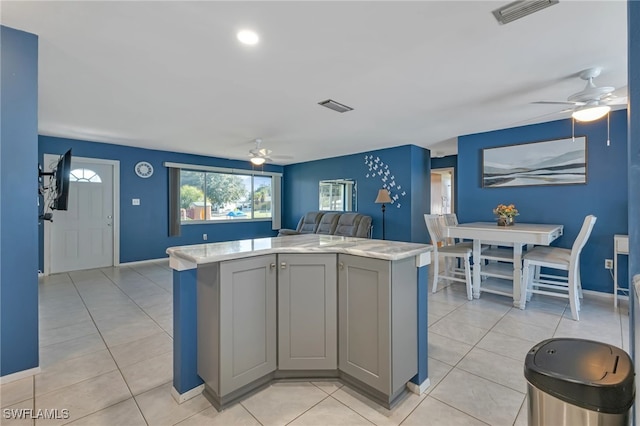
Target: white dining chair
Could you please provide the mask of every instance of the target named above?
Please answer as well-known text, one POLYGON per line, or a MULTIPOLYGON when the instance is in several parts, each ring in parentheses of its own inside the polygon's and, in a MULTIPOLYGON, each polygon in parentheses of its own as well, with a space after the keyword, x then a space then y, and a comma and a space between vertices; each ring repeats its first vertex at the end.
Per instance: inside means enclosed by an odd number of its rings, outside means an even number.
MULTIPOLYGON (((446 259, 444 264, 447 269, 447 274, 457 274, 463 277, 464 271, 464 266, 461 257, 457 259, 446 259)), ((446 245, 456 245, 459 247, 468 247, 473 250, 473 241, 466 241, 461 238, 446 237, 446 245)), ((442 214, 442 218, 445 226, 457 226, 459 223, 456 213, 449 213, 447 214, 442 214)), ((482 248, 483 252, 488 246, 484 245, 482 248)))
POLYGON ((467 299, 472 300, 472 291, 471 268, 470 261, 472 253, 472 248, 466 244, 448 244, 447 239, 444 235, 443 228, 446 225, 442 216, 436 215, 425 214, 424 217, 433 248, 433 277, 432 292, 436 293, 438 283, 441 278, 453 281, 465 283, 467 292, 467 299), (463 269, 445 267, 441 273, 439 270, 439 262, 442 257, 446 261, 460 259, 465 263, 463 269))
MULTIPOLYGON (((444 224, 447 226, 456 226, 459 224, 456 213, 450 213, 448 214, 443 214, 442 216, 444 220, 444 224)), ((474 242, 470 241, 464 241, 460 238, 452 238, 447 238, 448 245, 457 244, 463 244, 472 248, 474 242)))
POLYGON ((523 256, 523 278, 521 282, 521 305, 524 309, 526 301, 530 300, 532 293, 565 298, 569 299, 573 319, 579 321, 580 299, 582 292, 580 277, 580 254, 589 237, 597 219, 595 215, 587 215, 578 235, 575 240, 571 249, 545 246, 536 246, 523 256), (568 276, 540 272, 542 267, 563 271, 568 271, 568 276))

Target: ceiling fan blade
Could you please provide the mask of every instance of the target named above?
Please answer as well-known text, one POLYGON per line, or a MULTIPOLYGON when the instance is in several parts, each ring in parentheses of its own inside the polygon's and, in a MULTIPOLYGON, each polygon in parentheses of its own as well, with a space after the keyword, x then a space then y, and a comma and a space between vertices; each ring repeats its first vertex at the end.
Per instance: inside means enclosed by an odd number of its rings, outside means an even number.
POLYGON ((256 139, 254 140, 255 146, 255 148, 249 150, 250 156, 257 157, 265 157, 269 156, 272 152, 272 150, 262 147, 261 145, 263 141, 262 139, 256 139))
POLYGON ((578 102, 558 101, 535 101, 530 103, 535 104, 543 104, 562 105, 574 105, 572 106, 580 105, 584 105, 584 103, 582 102, 578 102))
POLYGON ((622 96, 620 97, 614 97, 609 99, 605 99, 604 102, 607 105, 626 105, 628 100, 627 96, 622 96))
POLYGON ((543 119, 551 116, 558 115, 571 112, 575 109, 572 108, 568 108, 563 110, 540 115, 530 118, 513 123, 510 124, 509 127, 516 127, 529 124, 534 124, 539 122, 543 119))

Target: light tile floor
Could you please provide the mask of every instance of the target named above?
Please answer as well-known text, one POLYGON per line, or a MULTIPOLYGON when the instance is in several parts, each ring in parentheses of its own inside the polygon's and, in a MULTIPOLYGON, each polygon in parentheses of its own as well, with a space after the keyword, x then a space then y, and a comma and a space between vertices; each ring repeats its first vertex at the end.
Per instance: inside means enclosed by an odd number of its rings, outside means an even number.
POLYGON ((172 362, 172 274, 166 260, 146 264, 60 274, 47 277, 40 281, 40 374, 0 386, 3 425, 61 424, 70 422, 75 425, 303 425, 526 425, 526 384, 523 375, 523 362, 526 353, 534 344, 546 338, 564 336, 595 339, 628 349, 628 314, 626 305, 616 311, 611 300, 594 297, 584 299, 580 322, 573 322, 566 302, 536 295, 524 311, 513 308, 508 298, 483 293, 479 300, 468 301, 462 286, 456 284, 429 295, 429 373, 431 385, 423 395, 411 394, 392 410, 386 410, 337 381, 311 381, 277 382, 266 389, 219 413, 200 395, 178 406, 171 396, 172 362), (9 420, 3 417, 6 409, 69 409, 69 420, 9 420))

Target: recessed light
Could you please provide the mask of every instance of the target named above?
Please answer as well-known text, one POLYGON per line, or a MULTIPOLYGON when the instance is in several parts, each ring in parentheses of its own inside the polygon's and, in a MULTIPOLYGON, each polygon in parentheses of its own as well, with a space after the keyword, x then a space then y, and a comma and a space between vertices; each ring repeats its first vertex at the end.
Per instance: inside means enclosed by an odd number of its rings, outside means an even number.
POLYGON ((258 43, 259 41, 259 36, 254 31, 248 30, 242 30, 237 33, 237 38, 241 43, 249 45, 254 45, 258 43))

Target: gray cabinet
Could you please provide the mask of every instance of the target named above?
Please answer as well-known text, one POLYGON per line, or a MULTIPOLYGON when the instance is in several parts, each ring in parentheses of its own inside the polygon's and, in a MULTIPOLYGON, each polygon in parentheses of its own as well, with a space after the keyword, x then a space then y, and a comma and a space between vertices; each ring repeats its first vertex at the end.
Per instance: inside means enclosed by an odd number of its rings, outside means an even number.
POLYGON ((276 369, 276 280, 277 272, 275 255, 266 255, 244 259, 225 261, 204 266, 198 269, 198 373, 205 382, 208 391, 213 393, 214 402, 222 405, 226 397, 242 387, 262 378, 276 369))
POLYGON ((278 256, 278 370, 337 370, 337 279, 335 254, 286 254, 278 256))
POLYGON ((405 385, 417 372, 417 302, 416 269, 414 257, 396 261, 391 261, 340 254, 281 254, 259 256, 199 265, 197 271, 197 351, 198 373, 205 383, 204 395, 219 409, 230 404, 277 377, 340 377, 386 407, 390 407, 405 389, 405 385))
POLYGON ((382 397, 389 402, 404 390, 404 386, 417 372, 417 296, 415 260, 411 258, 397 261, 390 261, 347 255, 338 255, 339 337, 339 367, 340 371, 373 389, 374 396, 382 397))

